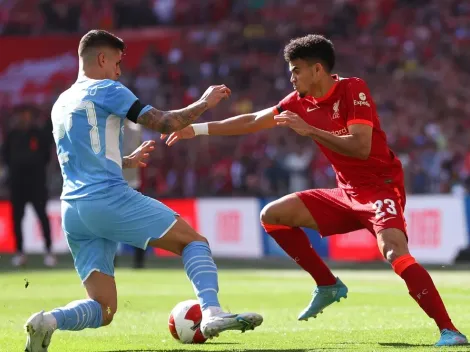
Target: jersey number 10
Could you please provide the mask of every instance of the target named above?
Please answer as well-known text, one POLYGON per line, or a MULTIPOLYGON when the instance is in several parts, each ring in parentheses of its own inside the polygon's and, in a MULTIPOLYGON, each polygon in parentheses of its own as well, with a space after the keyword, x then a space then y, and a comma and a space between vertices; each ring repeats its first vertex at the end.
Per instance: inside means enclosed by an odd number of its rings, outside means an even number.
POLYGON ((53 114, 52 118, 53 126, 53 133, 56 143, 65 136, 65 133, 70 131, 73 123, 72 118, 75 112, 82 110, 85 110, 87 117, 88 123, 91 127, 89 134, 90 134, 90 141, 92 150, 96 154, 100 153, 101 147, 99 132, 97 122, 98 124, 94 103, 91 101, 82 101, 75 109, 74 111, 64 116, 65 115, 61 113, 57 114, 53 114))

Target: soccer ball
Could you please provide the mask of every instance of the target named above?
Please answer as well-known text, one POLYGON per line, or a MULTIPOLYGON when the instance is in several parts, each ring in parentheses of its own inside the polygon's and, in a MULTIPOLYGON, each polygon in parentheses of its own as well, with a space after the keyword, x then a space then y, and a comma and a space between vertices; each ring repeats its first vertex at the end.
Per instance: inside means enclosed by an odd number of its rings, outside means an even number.
POLYGON ((182 343, 187 344, 197 343, 198 344, 204 343, 207 339, 203 335, 200 329, 200 325, 202 318, 202 313, 199 302, 196 300, 187 300, 179 303, 174 307, 170 314, 168 322, 170 332, 174 338, 182 343))

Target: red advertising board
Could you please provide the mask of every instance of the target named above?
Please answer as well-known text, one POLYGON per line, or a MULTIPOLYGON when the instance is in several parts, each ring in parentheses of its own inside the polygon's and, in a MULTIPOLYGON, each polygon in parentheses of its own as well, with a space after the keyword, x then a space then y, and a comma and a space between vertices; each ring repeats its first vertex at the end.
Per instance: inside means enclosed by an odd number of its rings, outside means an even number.
POLYGON ((362 229, 345 234, 342 234, 329 237, 329 249, 330 259, 338 261, 374 261, 383 259, 383 257, 378 249, 376 238, 366 229, 362 229))
POLYGON ((16 242, 14 237, 14 233, 11 209, 11 204, 6 201, 1 201, 0 204, 0 253, 11 253, 15 252, 15 246, 16 242))
MULTIPOLYGON (((191 226, 198 231, 198 221, 196 211, 196 199, 167 199, 165 200, 159 200, 164 204, 176 212, 191 226)), ((177 256, 170 252, 161 249, 155 248, 154 251, 157 256, 177 256)))

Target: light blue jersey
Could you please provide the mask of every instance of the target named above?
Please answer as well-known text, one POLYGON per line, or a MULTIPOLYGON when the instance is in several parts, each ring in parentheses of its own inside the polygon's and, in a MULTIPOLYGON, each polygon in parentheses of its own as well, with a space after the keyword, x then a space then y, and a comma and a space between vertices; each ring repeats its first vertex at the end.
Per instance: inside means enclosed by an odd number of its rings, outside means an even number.
MULTIPOLYGON (((54 105, 52 111, 53 133, 57 148, 57 152, 64 182, 61 199, 76 199, 86 197, 95 199, 104 197, 112 186, 127 185, 122 173, 122 151, 123 123, 130 108, 136 102, 137 98, 130 90, 120 83, 112 80, 95 80, 84 78, 79 80, 60 96, 54 105)), ((151 106, 146 106, 139 114, 145 113, 151 106)))
MULTIPOLYGON (((145 196, 128 186, 122 174, 122 145, 124 120, 138 99, 132 92, 120 83, 110 80, 93 80, 85 78, 76 82, 73 86, 59 96, 52 110, 53 132, 57 148, 57 153, 63 177, 62 207, 62 226, 75 263, 76 270, 84 282, 94 270, 113 276, 114 272, 113 260, 119 242, 145 249, 150 241, 164 236, 175 223, 177 214, 157 200, 145 196)), ((153 107, 139 105, 140 112, 132 112, 133 120, 153 107)))

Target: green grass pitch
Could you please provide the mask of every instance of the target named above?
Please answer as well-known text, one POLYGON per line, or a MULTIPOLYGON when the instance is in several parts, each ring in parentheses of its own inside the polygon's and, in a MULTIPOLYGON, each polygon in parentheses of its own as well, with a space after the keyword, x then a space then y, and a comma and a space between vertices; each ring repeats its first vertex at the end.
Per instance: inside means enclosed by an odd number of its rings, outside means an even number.
MULTIPOLYGON (((309 301, 313 285, 311 278, 299 270, 221 270, 219 278, 221 304, 225 309, 233 312, 254 311, 264 314, 265 322, 258 329, 242 334, 238 332, 227 332, 203 345, 182 345, 175 341, 168 331, 167 320, 169 312, 177 302, 194 297, 191 286, 182 270, 172 269, 134 271, 129 269, 117 269, 116 274, 119 298, 119 308, 112 325, 101 329, 90 329, 79 332, 65 332, 59 331, 54 334, 49 352, 140 351, 180 351, 184 350, 219 351, 287 351, 292 352, 315 351, 429 351, 443 350, 431 346, 438 340, 438 332, 432 320, 427 317, 409 296, 403 281, 391 271, 357 271, 335 270, 336 274, 349 286, 349 298, 327 308, 317 319, 312 319, 307 322, 297 322, 297 315, 309 301)), ((0 352, 22 351, 24 346, 23 324, 30 314, 42 309, 48 310, 84 296, 84 291, 74 271, 70 270, 20 272, 0 273, 0 352), (25 289, 25 279, 30 284, 25 289)), ((431 273, 441 293, 455 324, 466 334, 470 336, 470 271, 440 271, 431 273)), ((470 351, 470 346, 447 349, 451 351, 470 351)))

